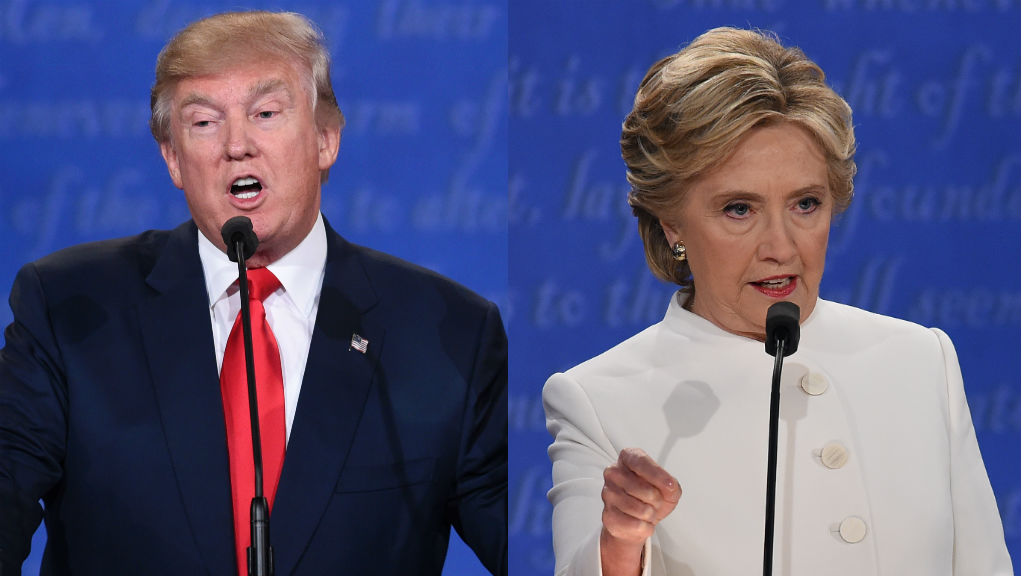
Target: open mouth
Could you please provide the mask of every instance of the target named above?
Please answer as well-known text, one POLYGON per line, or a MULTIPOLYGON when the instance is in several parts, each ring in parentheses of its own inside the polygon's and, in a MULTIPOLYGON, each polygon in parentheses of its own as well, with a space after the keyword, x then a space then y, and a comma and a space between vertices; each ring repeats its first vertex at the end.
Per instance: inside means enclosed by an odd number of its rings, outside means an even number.
POLYGON ((233 182, 230 189, 230 193, 237 198, 242 199, 252 199, 259 195, 263 188, 262 184, 255 178, 251 177, 242 177, 233 182))
POLYGON ((784 288, 790 284, 794 279, 793 277, 785 277, 783 278, 777 278, 769 280, 758 282, 757 284, 768 289, 780 289, 784 288))
POLYGON ((797 276, 783 276, 750 283, 757 290, 766 295, 773 297, 784 297, 790 295, 796 288, 797 276))

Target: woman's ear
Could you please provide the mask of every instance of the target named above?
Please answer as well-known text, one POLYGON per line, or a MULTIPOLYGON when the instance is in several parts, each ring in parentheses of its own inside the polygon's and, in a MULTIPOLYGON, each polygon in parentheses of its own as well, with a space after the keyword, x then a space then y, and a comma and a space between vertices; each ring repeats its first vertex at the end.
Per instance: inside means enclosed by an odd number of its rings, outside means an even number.
POLYGON ((659 219, 659 223, 663 230, 665 236, 668 242, 669 246, 673 246, 678 242, 682 240, 679 228, 670 222, 664 219, 659 219))

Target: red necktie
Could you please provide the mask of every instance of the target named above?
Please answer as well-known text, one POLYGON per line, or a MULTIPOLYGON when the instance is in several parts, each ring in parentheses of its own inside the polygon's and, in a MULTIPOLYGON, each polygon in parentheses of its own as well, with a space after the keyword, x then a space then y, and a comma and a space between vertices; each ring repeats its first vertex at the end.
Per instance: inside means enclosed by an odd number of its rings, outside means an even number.
MULTIPOLYGON (((267 321, 263 301, 282 284, 267 268, 256 268, 247 271, 249 290, 249 307, 251 319, 255 376, 264 472, 263 479, 264 494, 272 510, 285 452, 286 437, 282 369, 277 342, 267 321)), ((221 387, 227 434, 236 546, 239 574, 243 576, 247 575, 246 549, 250 544, 250 507, 254 492, 254 472, 252 440, 241 316, 241 311, 235 321, 226 346, 221 373, 221 387)))

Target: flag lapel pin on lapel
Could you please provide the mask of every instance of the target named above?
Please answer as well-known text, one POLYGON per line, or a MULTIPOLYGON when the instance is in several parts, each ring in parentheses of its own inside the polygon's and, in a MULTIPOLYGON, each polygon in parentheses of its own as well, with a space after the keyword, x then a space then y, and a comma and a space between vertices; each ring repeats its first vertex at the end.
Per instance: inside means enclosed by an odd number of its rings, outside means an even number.
POLYGON ((360 335, 353 333, 350 345, 350 349, 355 349, 361 353, 365 355, 369 341, 360 335))

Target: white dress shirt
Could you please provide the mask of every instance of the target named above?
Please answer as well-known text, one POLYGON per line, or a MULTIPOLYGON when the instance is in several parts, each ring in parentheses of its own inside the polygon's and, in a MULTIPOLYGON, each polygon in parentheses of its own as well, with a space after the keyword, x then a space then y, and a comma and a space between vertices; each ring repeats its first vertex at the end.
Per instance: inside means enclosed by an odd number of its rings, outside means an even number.
MULTIPOLYGON (((264 301, 268 322, 276 338, 281 356, 285 406, 286 438, 290 435, 315 322, 325 267, 327 247, 326 230, 320 215, 304 240, 294 249, 267 267, 279 280, 282 286, 264 301)), ((199 232, 199 251, 209 296, 211 318, 218 371, 221 370, 227 340, 240 310, 237 265, 199 232)))

